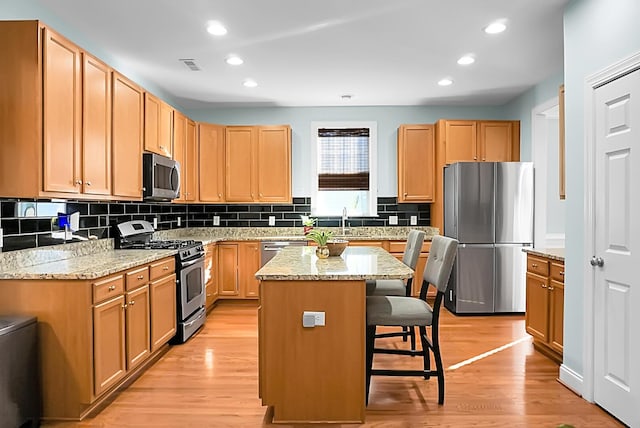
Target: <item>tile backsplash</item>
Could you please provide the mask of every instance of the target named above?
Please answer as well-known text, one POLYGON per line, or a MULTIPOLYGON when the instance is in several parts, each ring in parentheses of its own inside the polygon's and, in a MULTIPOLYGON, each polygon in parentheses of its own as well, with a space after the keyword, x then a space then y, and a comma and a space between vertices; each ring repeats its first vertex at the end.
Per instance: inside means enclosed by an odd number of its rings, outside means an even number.
MULTIPOLYGON (((268 227, 269 216, 275 216, 276 227, 302 227, 301 215, 309 215, 311 199, 307 197, 294 197, 291 204, 186 204, 147 202, 100 202, 78 201, 57 202, 53 209, 64 214, 79 213, 79 230, 73 233, 73 241, 85 240, 90 237, 100 239, 112 237, 110 225, 130 220, 145 220, 152 222, 156 217, 159 230, 167 230, 182 227, 214 227, 214 216, 220 217, 220 227, 268 227)), ((8 251, 52 245, 64 243, 64 239, 54 237, 59 228, 49 201, 33 200, 0 199, 0 226, 3 232, 3 247, 0 251, 8 251)), ((419 226, 430 226, 430 204, 398 204, 396 197, 380 197, 378 201, 378 217, 350 217, 347 222, 349 227, 368 226, 389 226, 389 216, 394 215, 398 217, 398 226, 408 226, 411 216, 416 216, 419 226)), ((340 225, 340 217, 318 217, 318 227, 336 227, 340 225)))

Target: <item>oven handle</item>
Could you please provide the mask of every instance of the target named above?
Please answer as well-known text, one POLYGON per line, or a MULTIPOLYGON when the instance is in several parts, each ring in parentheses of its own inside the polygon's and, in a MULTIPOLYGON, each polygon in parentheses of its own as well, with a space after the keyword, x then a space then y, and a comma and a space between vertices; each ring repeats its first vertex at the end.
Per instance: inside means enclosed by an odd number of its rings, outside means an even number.
POLYGON ((186 267, 191 266, 197 263, 202 261, 203 259, 203 257, 199 257, 196 259, 191 261, 183 262, 181 266, 182 267, 186 267))

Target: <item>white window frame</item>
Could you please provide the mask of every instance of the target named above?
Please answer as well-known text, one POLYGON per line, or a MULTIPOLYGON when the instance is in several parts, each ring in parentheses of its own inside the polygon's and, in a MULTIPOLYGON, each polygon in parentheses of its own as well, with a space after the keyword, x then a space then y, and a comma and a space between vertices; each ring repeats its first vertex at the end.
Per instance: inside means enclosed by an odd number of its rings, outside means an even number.
POLYGON ((377 121, 337 121, 325 122, 315 121, 311 123, 311 136, 310 140, 311 148, 311 158, 310 162, 311 172, 311 189, 312 193, 311 198, 311 215, 316 216, 342 216, 342 207, 339 212, 322 212, 317 205, 319 188, 318 181, 318 145, 317 141, 318 137, 318 130, 322 128, 342 129, 357 128, 369 128, 369 199, 368 214, 360 217, 377 217, 377 196, 378 192, 377 171, 377 121))

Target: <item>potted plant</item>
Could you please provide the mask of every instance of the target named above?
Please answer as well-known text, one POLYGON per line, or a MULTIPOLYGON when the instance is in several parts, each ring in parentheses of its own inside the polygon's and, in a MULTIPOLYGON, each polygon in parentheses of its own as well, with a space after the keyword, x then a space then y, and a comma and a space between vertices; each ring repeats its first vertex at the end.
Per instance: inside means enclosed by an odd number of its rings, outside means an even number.
POLYGON ((327 242, 333 237, 333 232, 315 229, 309 230, 306 235, 306 238, 314 242, 318 245, 316 249, 316 254, 318 258, 323 259, 329 257, 329 250, 327 246, 327 242))

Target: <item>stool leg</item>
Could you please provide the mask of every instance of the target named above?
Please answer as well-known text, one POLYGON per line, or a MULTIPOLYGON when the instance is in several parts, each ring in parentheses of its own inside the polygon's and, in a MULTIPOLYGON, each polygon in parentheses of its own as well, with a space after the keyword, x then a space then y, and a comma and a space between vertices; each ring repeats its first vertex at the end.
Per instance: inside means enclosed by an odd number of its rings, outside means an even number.
POLYGON ((426 335, 426 327, 422 326, 419 326, 419 331, 421 342, 423 359, 424 379, 430 379, 430 351, 429 353, 430 347, 429 342, 426 335))
POLYGON ((375 338, 376 326, 375 325, 371 326, 367 326, 366 329, 366 395, 365 397, 366 401, 366 405, 368 405, 370 385, 371 379, 372 366, 374 350, 375 338))

